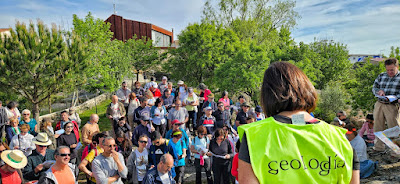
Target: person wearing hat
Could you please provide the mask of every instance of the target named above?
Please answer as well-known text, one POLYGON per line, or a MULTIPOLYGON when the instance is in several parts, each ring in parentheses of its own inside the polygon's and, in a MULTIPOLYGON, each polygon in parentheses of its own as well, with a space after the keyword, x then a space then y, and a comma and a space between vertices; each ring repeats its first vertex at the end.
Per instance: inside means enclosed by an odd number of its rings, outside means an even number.
POLYGON ((217 104, 218 108, 214 113, 213 111, 212 116, 214 116, 216 120, 215 125, 216 128, 221 128, 225 125, 231 127, 230 120, 231 120, 231 116, 229 110, 226 110, 223 102, 218 102, 217 104))
POLYGON ((179 122, 183 123, 183 124, 179 126, 184 129, 185 129, 185 125, 188 121, 189 120, 189 116, 188 112, 186 108, 181 108, 182 104, 180 99, 178 97, 175 101, 175 108, 171 109, 170 110, 167 117, 168 121, 168 128, 171 129, 172 127, 172 121, 176 119, 180 121, 179 122))
POLYGON ((333 120, 332 126, 333 125, 344 128, 346 125, 346 123, 342 121, 337 117, 336 116, 333 120))
POLYGON ((182 104, 187 110, 189 115, 189 119, 187 123, 186 122, 186 127, 188 127, 191 133, 192 132, 196 129, 197 125, 196 123, 197 119, 197 113, 198 111, 197 106, 199 105, 199 101, 197 96, 194 92, 193 88, 189 86, 188 90, 188 94, 187 96, 182 103, 182 104))
POLYGON ((160 89, 161 94, 164 94, 164 92, 168 87, 168 81, 167 83, 168 79, 166 76, 163 76, 162 79, 162 83, 161 81, 158 85, 159 91, 160 89))
POLYGON ((262 109, 261 106, 257 105, 255 109, 256 118, 255 116, 257 122, 258 121, 265 119, 265 116, 263 112, 262 113, 262 109))
POLYGON ((39 179, 38 183, 43 184, 53 184, 57 183, 70 184, 74 184, 78 182, 75 179, 76 175, 74 173, 75 167, 76 166, 70 163, 69 163, 71 155, 70 148, 66 146, 59 146, 55 151, 54 155, 55 159, 55 164, 50 167, 39 179))
POLYGON ((153 84, 150 88, 149 90, 152 92, 154 98, 160 98, 162 95, 161 91, 158 89, 158 85, 157 84, 153 84))
MULTIPOLYGON (((184 123, 178 122, 180 121, 176 119, 172 121, 172 129, 171 129, 166 133, 165 137, 166 139, 170 139, 173 138, 173 131, 178 131, 178 130, 182 132, 182 137, 181 139, 186 143, 186 147, 189 148, 189 137, 184 129, 179 126, 183 124, 184 123)), ((187 151, 187 155, 190 155, 190 150, 188 149, 187 151)))
POLYGON ((27 158, 22 151, 18 150, 6 150, 1 152, 1 158, 4 162, 4 165, 1 166, 0 171, 0 184, 2 183, 17 184, 21 184, 23 181, 23 177, 21 171, 20 173, 20 169, 24 168, 27 164, 27 158))
POLYGON ((148 136, 146 137, 150 137, 150 133, 155 130, 154 129, 150 123, 150 117, 148 116, 143 116, 140 122, 142 122, 134 129, 132 139, 132 144, 136 146, 139 146, 138 141, 140 136, 144 134, 148 136))
POLYGON ((54 160, 54 150, 48 149, 46 148, 52 143, 51 141, 46 133, 45 133, 40 132, 35 138, 34 137, 32 142, 36 145, 36 149, 32 154, 28 156, 28 163, 24 169, 23 170, 23 174, 25 178, 26 179, 30 181, 34 180, 38 180, 41 174, 42 173, 46 171, 45 165, 43 164, 45 161, 49 161, 54 160))
POLYGON ((114 95, 111 97, 112 101, 108 107, 107 106, 106 115, 109 118, 112 125, 114 131, 115 131, 117 127, 118 121, 121 117, 125 117, 126 116, 126 112, 123 103, 122 103, 118 101, 118 97, 115 95, 114 95))
POLYGON ((182 101, 185 101, 183 100, 187 97, 188 89, 186 84, 184 84, 184 82, 180 80, 177 84, 178 86, 176 90, 176 94, 177 98, 178 98, 182 101))
POLYGON ((250 105, 248 102, 245 102, 241 104, 241 109, 237 115, 235 123, 236 127, 239 127, 240 125, 247 124, 246 121, 249 116, 256 117, 255 113, 249 111, 251 106, 250 105))
POLYGON ((205 101, 202 107, 204 113, 206 111, 204 111, 206 107, 211 107, 213 112, 214 112, 218 109, 217 104, 214 100, 214 94, 212 93, 211 92, 208 96, 208 98, 206 102, 205 101))
MULTIPOLYGON (((149 156, 148 156, 150 168, 157 166, 157 165, 160 161, 161 156, 164 154, 168 153, 172 155, 174 160, 174 166, 176 166, 177 165, 178 157, 177 153, 169 142, 169 140, 162 137, 160 133, 156 131, 155 131, 151 133, 150 138, 152 142, 152 144, 149 149, 149 156)), ((172 176, 175 177, 175 170, 173 169, 170 171, 172 172, 172 176)))
POLYGON ((77 123, 80 128, 81 124, 81 120, 79 115, 76 111, 76 107, 72 106, 73 107, 70 107, 68 111, 69 115, 69 119, 72 121, 78 122, 77 123))
POLYGON ((212 112, 213 112, 211 107, 209 106, 205 108, 205 114, 200 118, 199 125, 203 125, 207 130, 207 134, 212 135, 214 133, 215 129, 215 124, 216 120, 214 116, 212 116, 212 112))

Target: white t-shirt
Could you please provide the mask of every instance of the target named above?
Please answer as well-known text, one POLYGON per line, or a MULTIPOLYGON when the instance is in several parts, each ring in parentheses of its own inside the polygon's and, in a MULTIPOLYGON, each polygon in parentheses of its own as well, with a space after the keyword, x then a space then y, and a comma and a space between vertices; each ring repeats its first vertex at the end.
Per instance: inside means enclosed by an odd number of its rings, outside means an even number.
POLYGON ((164 174, 163 174, 160 172, 158 172, 158 173, 163 184, 170 184, 170 182, 168 172, 164 174))
POLYGON ((135 151, 136 157, 136 162, 135 160, 136 165, 136 169, 138 174, 138 181, 142 181, 144 179, 147 169, 146 171, 146 166, 148 163, 148 153, 147 149, 144 149, 142 153, 139 152, 137 148, 135 151))
POLYGON ((358 157, 361 163, 362 161, 368 160, 367 149, 366 143, 365 142, 363 138, 357 135, 350 143, 354 150, 355 150, 358 157))
POLYGON ((120 108, 124 108, 123 107, 119 107, 119 104, 117 103, 115 104, 111 103, 112 115, 113 119, 116 120, 117 120, 121 117, 120 108))
POLYGON ((165 124, 166 122, 165 115, 166 113, 162 107, 161 106, 161 111, 160 108, 156 107, 154 111, 154 115, 158 114, 158 116, 154 116, 153 120, 152 118, 154 124, 158 125, 165 124))

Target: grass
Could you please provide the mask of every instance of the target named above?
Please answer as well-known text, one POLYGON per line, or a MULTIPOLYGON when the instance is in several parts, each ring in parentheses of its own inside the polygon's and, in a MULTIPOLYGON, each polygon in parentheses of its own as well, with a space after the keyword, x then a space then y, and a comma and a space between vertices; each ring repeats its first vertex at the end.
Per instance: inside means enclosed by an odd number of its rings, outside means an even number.
MULTIPOLYGON (((108 106, 111 102, 111 100, 106 100, 97 105, 97 113, 99 117, 99 125, 100 131, 107 131, 112 129, 112 126, 109 119, 106 116, 106 111, 108 106)), ((91 109, 87 110, 82 113, 79 114, 82 121, 81 126, 83 126, 89 121, 91 114, 95 114, 96 112, 96 108, 94 107, 91 109)))

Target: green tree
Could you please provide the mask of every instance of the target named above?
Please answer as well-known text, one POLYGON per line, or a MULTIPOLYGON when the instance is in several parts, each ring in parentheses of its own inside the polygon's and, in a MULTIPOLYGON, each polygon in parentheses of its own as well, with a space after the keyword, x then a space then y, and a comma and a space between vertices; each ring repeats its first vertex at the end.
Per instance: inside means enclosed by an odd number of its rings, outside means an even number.
POLYGON ((32 111, 35 118, 38 119, 40 110, 39 103, 47 99, 53 94, 60 92, 70 83, 74 81, 76 73, 87 66, 86 59, 86 47, 75 34, 66 35, 54 25, 50 29, 39 20, 36 25, 32 22, 27 26, 23 23, 17 22, 14 29, 11 30, 11 35, 0 40, 0 85, 5 86, 10 89, 15 93, 20 94, 32 103, 33 107, 32 111))
POLYGON ((378 64, 374 64, 369 61, 363 63, 357 63, 352 72, 354 74, 354 78, 345 83, 345 85, 351 95, 352 99, 351 105, 354 110, 362 110, 363 112, 372 111, 376 100, 372 92, 372 87, 375 80, 379 74, 385 71, 384 63, 380 62, 378 64))
POLYGON ((331 122, 336 115, 336 112, 340 110, 346 109, 348 108, 347 101, 348 103, 350 97, 344 88, 343 85, 337 82, 332 81, 328 84, 325 87, 320 93, 317 108, 315 111, 315 115, 320 118, 327 122, 331 122))

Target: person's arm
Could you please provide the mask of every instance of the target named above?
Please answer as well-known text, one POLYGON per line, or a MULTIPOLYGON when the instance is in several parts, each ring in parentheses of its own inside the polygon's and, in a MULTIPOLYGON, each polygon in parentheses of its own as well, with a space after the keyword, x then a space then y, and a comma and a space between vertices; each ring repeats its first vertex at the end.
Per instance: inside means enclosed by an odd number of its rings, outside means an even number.
POLYGON ((118 169, 119 176, 122 178, 127 178, 128 171, 126 165, 125 167, 124 157, 119 153, 113 150, 112 152, 113 158, 117 165, 118 169))
POLYGON ((12 127, 8 127, 6 130, 6 137, 9 142, 11 142, 12 138, 13 138, 13 134, 12 127))
POLYGON ((237 180, 238 178, 238 157, 239 156, 235 155, 232 161, 232 165, 231 172, 232 176, 234 176, 237 180))
POLYGON ((259 182, 253 171, 251 164, 248 163, 239 159, 238 164, 238 166, 240 170, 238 173, 238 179, 239 183, 254 184, 259 184, 259 182))
POLYGON ((81 131, 82 137, 82 142, 87 145, 88 145, 93 142, 89 139, 89 132, 87 128, 87 127, 84 126, 81 131))
POLYGON ((110 184, 118 180, 119 177, 117 173, 116 175, 111 177, 107 177, 102 170, 101 163, 96 159, 94 159, 92 163, 92 168, 93 176, 95 177, 96 181, 97 184, 110 184))
POLYGON ((365 122, 360 130, 358 134, 360 137, 363 137, 365 131, 366 131, 368 125, 369 124, 365 122))
POLYGON ((93 175, 91 171, 86 168, 86 167, 89 162, 87 161, 89 160, 83 159, 79 165, 78 168, 82 171, 89 176, 93 177, 93 175))
POLYGON ((34 166, 33 160, 28 158, 28 160, 27 164, 24 168, 22 172, 24 177, 29 180, 35 180, 40 176, 40 172, 43 168, 43 164, 40 164, 36 166, 34 166))
POLYGON ((123 103, 119 102, 119 104, 120 108, 119 108, 121 111, 121 116, 124 117, 126 116, 126 111, 124 107, 123 103))
POLYGON ((351 179, 350 184, 360 184, 360 170, 353 170, 352 174, 352 178, 351 179))
POLYGON ((137 176, 132 176, 132 174, 133 174, 135 169, 136 169, 135 161, 136 159, 136 155, 135 151, 132 151, 127 160, 126 166, 128 170, 128 175, 131 175, 132 177, 136 177, 137 176))

